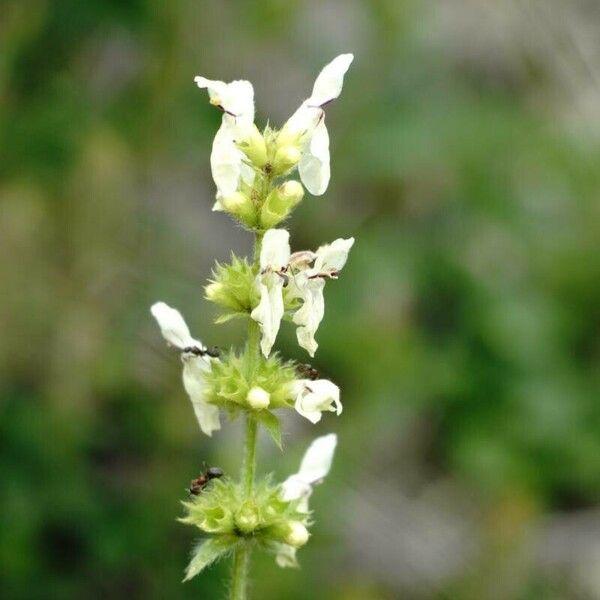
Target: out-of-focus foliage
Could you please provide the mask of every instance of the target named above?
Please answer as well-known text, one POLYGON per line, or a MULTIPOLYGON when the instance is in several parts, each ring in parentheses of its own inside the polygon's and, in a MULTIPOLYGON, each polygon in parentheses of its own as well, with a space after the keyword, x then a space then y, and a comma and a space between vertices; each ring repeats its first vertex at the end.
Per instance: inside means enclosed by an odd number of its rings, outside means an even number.
MULTIPOLYGON (((192 83, 194 74, 223 79, 248 78, 255 83, 259 120, 280 124, 308 93, 319 68, 342 50, 357 54, 341 99, 328 110, 334 178, 326 197, 304 199, 291 222, 293 247, 312 248, 339 236, 358 238, 341 282, 329 285, 315 366, 342 386, 345 411, 313 427, 296 419, 285 422, 285 459, 265 437, 260 464, 283 478, 294 469, 306 439, 335 430, 341 441, 331 479, 313 495, 318 524, 310 544, 300 553, 301 571, 279 571, 266 556, 254 560, 256 598, 383 600, 398 598, 517 599, 599 597, 600 542, 588 533, 600 527, 600 275, 599 12, 594 3, 371 0, 289 2, 5 0, 0 10, 0 583, 3 598, 131 597, 136 598, 218 598, 226 563, 181 586, 191 533, 177 522, 186 486, 206 461, 230 471, 239 463, 237 425, 227 425, 216 445, 199 434, 180 383, 178 358, 165 348, 147 313, 151 302, 161 299, 182 309, 205 343, 227 347, 240 341, 241 322, 233 321, 221 339, 210 323, 216 314, 202 294, 214 260, 248 252, 249 237, 211 209, 214 194, 207 161, 219 118, 192 83)), ((288 352, 304 360, 289 328, 280 342, 288 352)))

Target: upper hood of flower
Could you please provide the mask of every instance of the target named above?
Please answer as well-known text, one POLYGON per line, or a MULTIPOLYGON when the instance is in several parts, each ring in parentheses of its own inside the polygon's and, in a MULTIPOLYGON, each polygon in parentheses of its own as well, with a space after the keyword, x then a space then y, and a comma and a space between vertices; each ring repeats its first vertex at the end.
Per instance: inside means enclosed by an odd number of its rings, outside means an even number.
POLYGON ((217 80, 211 80, 201 76, 197 76, 194 80, 200 89, 206 89, 208 91, 211 104, 220 108, 224 113, 224 119, 228 116, 235 118, 235 122, 239 125, 250 124, 254 122, 254 92, 252 84, 248 81, 244 80, 237 80, 227 83, 217 80))
POLYGON ((315 439, 307 449, 301 462, 299 471, 286 479, 282 485, 282 499, 289 502, 294 500, 303 499, 301 510, 308 511, 308 500, 314 485, 322 481, 329 472, 331 467, 338 437, 334 434, 329 434, 315 439))
POLYGON ((269 229, 264 235, 261 248, 260 259, 260 267, 262 271, 270 270, 271 271, 280 271, 287 266, 290 258, 289 231, 282 229, 269 229))
POLYGON ((202 343, 191 336, 188 326, 179 311, 170 307, 165 302, 158 302, 151 306, 151 312, 158 323, 164 338, 172 345, 182 350, 188 347, 198 347, 203 348, 202 343))

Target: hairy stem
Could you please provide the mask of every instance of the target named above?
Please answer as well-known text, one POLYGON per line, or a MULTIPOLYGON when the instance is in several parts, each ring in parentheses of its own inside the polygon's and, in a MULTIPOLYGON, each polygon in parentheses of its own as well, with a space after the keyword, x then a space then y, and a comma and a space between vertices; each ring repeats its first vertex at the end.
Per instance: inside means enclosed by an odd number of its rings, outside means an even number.
MULTIPOLYGON (((244 449, 243 456, 241 479, 243 483, 244 494, 247 499, 253 492, 256 467, 256 444, 258 424, 251 413, 247 412, 246 416, 244 449)), ((234 551, 231 587, 231 600, 246 600, 247 596, 248 576, 248 568, 251 550, 248 542, 244 542, 234 551)), ((258 323, 250 318, 248 326, 247 351, 249 357, 255 366, 261 359, 260 350, 260 329, 258 323)), ((263 234, 257 233, 255 237, 253 259, 253 266, 256 273, 260 269, 259 260, 263 234)))
POLYGON ((256 449, 257 427, 257 422, 251 414, 247 414, 246 419, 246 434, 244 450, 242 473, 242 478, 244 486, 244 493, 246 497, 251 496, 253 491, 254 479, 256 467, 256 449))
POLYGON ((247 596, 247 581, 249 557, 250 549, 247 543, 243 543, 234 551, 233 562, 231 592, 231 600, 246 600, 247 596))

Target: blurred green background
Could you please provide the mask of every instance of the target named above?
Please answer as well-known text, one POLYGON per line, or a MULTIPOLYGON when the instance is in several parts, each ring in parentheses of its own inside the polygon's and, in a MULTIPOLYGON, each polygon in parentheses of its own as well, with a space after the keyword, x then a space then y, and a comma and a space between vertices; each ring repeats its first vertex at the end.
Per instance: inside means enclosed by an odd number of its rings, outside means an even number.
MULTIPOLYGON (((185 586, 180 582, 195 533, 176 522, 185 488, 205 460, 235 474, 240 456, 239 424, 228 425, 212 440, 200 435, 180 382, 180 364, 165 347, 147 309, 157 299, 178 307, 204 342, 225 347, 243 340, 243 325, 213 326, 214 311, 201 294, 214 260, 249 251, 250 237, 211 208, 214 194, 208 159, 220 116, 192 82, 196 74, 219 79, 249 78, 255 85, 259 124, 280 125, 307 95, 320 68, 341 51, 356 53, 341 98, 328 111, 333 178, 325 197, 305 199, 290 225, 296 250, 353 234, 358 240, 339 282, 329 283, 315 366, 343 387, 343 416, 326 416, 316 428, 292 415, 284 421, 286 449, 283 458, 267 438, 260 440, 260 468, 283 478, 295 469, 306 445, 315 435, 336 431, 341 441, 331 477, 313 494, 316 522, 311 543, 299 553, 302 570, 278 570, 270 557, 254 558, 254 598, 298 600, 487 599, 600 599, 600 403, 600 4, 588 1, 374 0, 267 0, 259 2, 169 0, 4 0, 0 6, 0 595, 4 598, 221 598, 228 565, 222 563, 185 586)), ((289 356, 304 359, 288 326, 277 344, 289 356)))

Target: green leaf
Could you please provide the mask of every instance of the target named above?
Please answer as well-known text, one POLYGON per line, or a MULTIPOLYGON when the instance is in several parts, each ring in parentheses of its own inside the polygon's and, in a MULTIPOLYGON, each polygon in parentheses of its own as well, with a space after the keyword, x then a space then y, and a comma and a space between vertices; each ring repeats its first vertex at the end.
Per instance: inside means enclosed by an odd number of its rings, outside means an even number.
POLYGON ((265 410, 261 410, 256 413, 256 420, 265 427, 280 450, 283 450, 281 428, 279 420, 272 412, 265 410))
POLYGON ((201 543, 195 547, 191 561, 187 567, 184 582, 188 581, 194 577, 211 564, 222 557, 233 549, 236 545, 240 543, 240 539, 234 536, 222 536, 211 538, 201 543))

